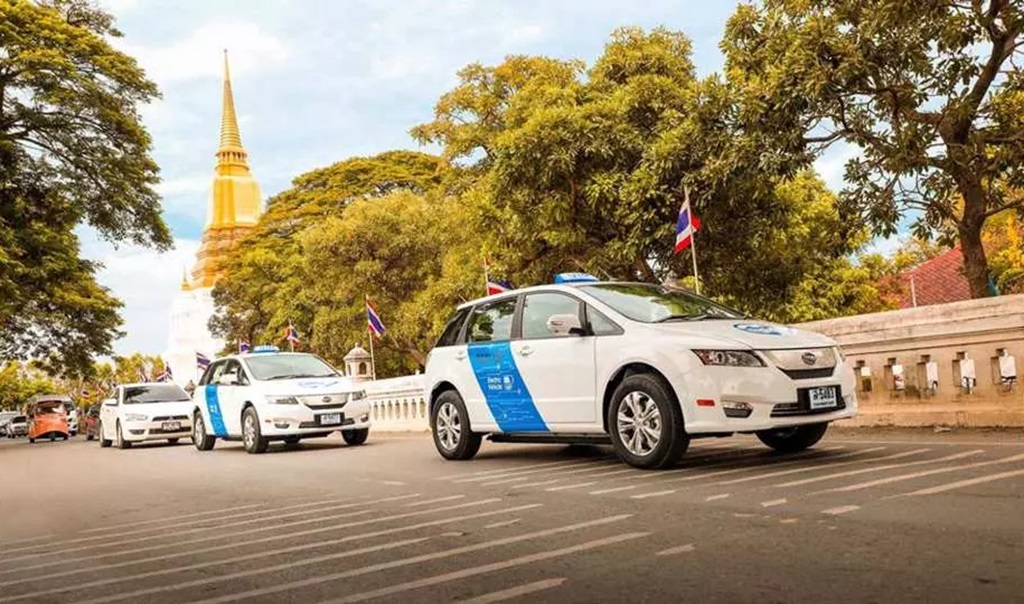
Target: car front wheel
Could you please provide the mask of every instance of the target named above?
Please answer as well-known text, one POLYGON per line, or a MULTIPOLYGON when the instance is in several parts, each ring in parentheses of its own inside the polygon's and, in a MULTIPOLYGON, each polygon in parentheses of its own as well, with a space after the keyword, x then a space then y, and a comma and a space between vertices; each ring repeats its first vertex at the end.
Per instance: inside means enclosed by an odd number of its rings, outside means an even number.
POLYGON ((242 422, 243 442, 245 450, 251 454, 260 454, 265 452, 269 445, 269 440, 262 436, 257 411, 252 407, 248 407, 243 411, 242 422))
POLYGON ((132 443, 124 439, 123 434, 122 428, 119 421, 116 426, 116 445, 118 449, 126 449, 130 448, 132 443))
POLYGON ((828 427, 828 423, 812 424, 757 432, 756 435, 761 442, 779 452, 792 453, 805 450, 820 441, 828 427))
POLYGON ((196 410, 193 420, 193 433, 192 440, 197 450, 204 451, 208 451, 213 449, 216 441, 215 437, 210 435, 206 434, 204 421, 201 413, 196 410))
POLYGON ((652 374, 634 374, 625 378, 613 393, 607 419, 612 443, 619 457, 628 464, 641 469, 658 469, 675 465, 688 447, 689 439, 684 430, 681 410, 669 386, 659 376, 652 374))
POLYGON ((356 430, 348 430, 342 431, 343 438, 348 445, 353 446, 361 445, 365 443, 368 437, 369 429, 360 429, 356 430))
POLYGON ((479 433, 472 433, 467 411, 461 397, 457 392, 450 390, 440 394, 432 411, 430 420, 432 433, 436 448, 443 458, 450 460, 468 460, 475 456, 481 445, 482 437, 479 433))
POLYGON ((97 437, 99 441, 101 448, 106 448, 111 447, 112 441, 104 437, 104 429, 102 424, 99 424, 97 428, 97 437))

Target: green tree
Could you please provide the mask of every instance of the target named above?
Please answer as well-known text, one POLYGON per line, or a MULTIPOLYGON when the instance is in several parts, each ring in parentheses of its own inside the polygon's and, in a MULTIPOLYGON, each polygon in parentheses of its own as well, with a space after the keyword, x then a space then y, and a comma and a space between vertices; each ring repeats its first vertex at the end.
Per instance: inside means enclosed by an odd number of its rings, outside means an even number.
POLYGON ((49 394, 61 392, 58 385, 43 372, 24 363, 18 362, 8 362, 0 366, 0 410, 20 410, 23 404, 31 397, 40 394, 49 394))
POLYGON ((736 121, 740 129, 765 141, 761 156, 794 159, 806 165, 828 147, 842 141, 855 146, 861 153, 846 164, 847 187, 840 196, 848 214, 861 216, 878 234, 891 235, 909 211, 916 214, 915 231, 922 238, 935 230, 958 239, 965 255, 965 271, 974 297, 988 296, 989 269, 981 234, 987 218, 1024 205, 1009 192, 1024 180, 1024 80, 1012 60, 1024 50, 1024 12, 1019 2, 1008 0, 969 1, 837 0, 767 0, 759 5, 742 5, 730 19, 723 44, 729 85, 737 102, 736 121))
POLYGON ((140 122, 137 107, 159 96, 157 90, 132 58, 114 49, 109 39, 120 36, 111 17, 85 0, 0 0, 0 335, 0 358, 26 357, 49 358, 54 366, 87 368, 92 355, 109 353, 111 341, 119 335, 118 302, 94 282, 95 265, 81 260, 73 229, 79 224, 89 224, 110 241, 127 241, 164 248, 171 244, 170 233, 161 218, 159 198, 153 187, 158 181, 158 168, 149 155, 151 140, 140 122))

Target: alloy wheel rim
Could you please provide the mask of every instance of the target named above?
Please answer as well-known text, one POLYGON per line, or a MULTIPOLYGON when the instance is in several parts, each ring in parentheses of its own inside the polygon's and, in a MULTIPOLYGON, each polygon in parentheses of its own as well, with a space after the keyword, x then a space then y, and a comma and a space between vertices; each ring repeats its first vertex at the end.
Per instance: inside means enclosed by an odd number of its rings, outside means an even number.
POLYGON ((246 447, 253 448, 255 441, 255 423, 251 415, 247 415, 244 424, 244 436, 246 447))
POLYGON ((203 438, 205 430, 201 416, 197 415, 195 421, 193 429, 195 442, 199 442, 203 438))
POLYGON ((649 395, 640 391, 634 391, 624 395, 618 410, 616 422, 619 439, 623 445, 631 454, 641 457, 649 456, 660 442, 662 427, 660 412, 656 403, 649 395))
POLYGON ((438 439, 445 450, 451 450, 456 448, 461 437, 461 425, 458 411, 453 404, 447 402, 442 404, 438 412, 436 426, 438 439))

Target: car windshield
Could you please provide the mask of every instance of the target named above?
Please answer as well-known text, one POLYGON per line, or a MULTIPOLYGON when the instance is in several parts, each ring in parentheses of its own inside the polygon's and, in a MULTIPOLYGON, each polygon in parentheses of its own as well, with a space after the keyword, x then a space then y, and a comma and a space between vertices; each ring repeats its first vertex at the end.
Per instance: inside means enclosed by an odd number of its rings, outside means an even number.
POLYGON ((746 318, 742 314, 701 296, 660 285, 622 283, 624 284, 599 284, 584 286, 585 291, 629 319, 646 323, 677 321, 690 321, 714 319, 731 319, 746 318))
POLYGON ((135 404, 165 402, 183 402, 191 400, 187 393, 177 385, 171 384, 160 384, 156 385, 130 386, 125 388, 124 404, 135 404))
POLYGON ((331 377, 340 375, 338 371, 317 356, 306 354, 283 354, 262 356, 258 354, 253 354, 245 359, 252 376, 259 380, 271 380, 305 378, 331 377))

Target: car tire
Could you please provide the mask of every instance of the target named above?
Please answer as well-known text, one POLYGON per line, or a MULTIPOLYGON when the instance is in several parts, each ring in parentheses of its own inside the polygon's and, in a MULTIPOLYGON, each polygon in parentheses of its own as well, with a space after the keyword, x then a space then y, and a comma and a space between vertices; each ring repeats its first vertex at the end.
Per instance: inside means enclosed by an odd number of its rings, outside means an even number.
POLYGON ((177 445, 180 439, 178 438, 172 438, 167 440, 170 445, 177 445))
POLYGON ((29 440, 30 444, 35 442, 35 439, 33 438, 29 438, 29 440))
POLYGON ((685 433, 682 411, 670 386, 657 374, 637 373, 626 377, 613 392, 607 418, 608 428, 615 451, 622 460, 632 466, 643 469, 659 469, 675 465, 688 448, 689 438, 685 433))
POLYGON ((86 433, 86 439, 87 441, 91 441, 94 439, 94 435, 86 433))
POLYGON ((430 425, 436 449, 444 459, 459 461, 465 461, 473 458, 479 450, 482 442, 482 434, 472 432, 467 410, 460 395, 455 390, 448 390, 439 395, 431 412, 430 425))
POLYGON ((759 440, 776 451, 783 453, 793 453, 806 450, 821 440, 828 428, 828 422, 819 423, 772 430, 759 431, 755 434, 759 440))
POLYGON ((62 440, 65 441, 69 440, 68 439, 68 434, 67 436, 66 434, 62 436, 62 440))
POLYGON ((299 444, 302 438, 298 436, 285 436, 283 439, 284 444, 289 446, 293 446, 299 444))
POLYGON ((243 444, 247 453, 254 454, 261 454, 265 452, 269 445, 269 440, 262 436, 258 415, 254 407, 249 406, 243 411, 242 418, 242 430, 243 444))
POLYGON ((206 434, 205 429, 205 423, 200 411, 195 411, 193 421, 192 437, 193 443, 197 450, 202 451, 209 451, 213 449, 217 439, 213 436, 206 434))
POLYGON ((101 448, 108 448, 112 445, 112 441, 104 438, 103 434, 103 427, 100 423, 97 428, 97 437, 99 441, 101 448))
POLYGON ((121 424, 117 421, 116 428, 116 433, 115 435, 117 448, 122 450, 127 449, 131 447, 132 443, 124 439, 121 424))
POLYGON ((50 441, 53 442, 56 440, 56 434, 51 433, 49 436, 50 441))
POLYGON ((343 438, 347 445, 356 446, 364 444, 368 438, 369 432, 369 428, 342 431, 343 438))

